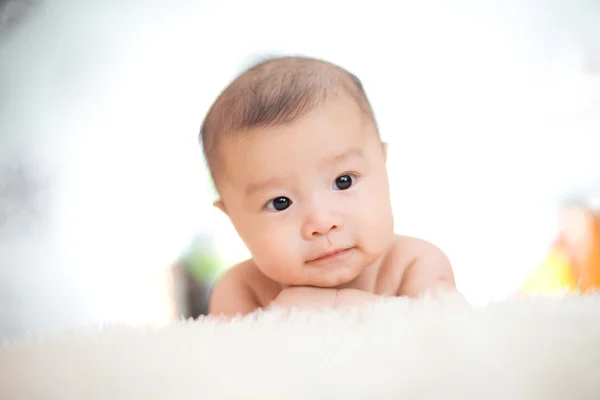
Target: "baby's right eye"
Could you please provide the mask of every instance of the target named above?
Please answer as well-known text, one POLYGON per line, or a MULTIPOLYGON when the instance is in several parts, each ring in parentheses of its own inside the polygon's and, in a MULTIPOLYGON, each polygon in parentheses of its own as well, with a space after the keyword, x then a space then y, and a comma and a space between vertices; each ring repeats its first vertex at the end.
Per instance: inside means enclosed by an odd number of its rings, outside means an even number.
POLYGON ((265 209, 266 209, 270 211, 282 211, 290 207, 292 203, 292 202, 289 198, 285 197, 278 197, 276 198, 271 200, 265 205, 265 209))

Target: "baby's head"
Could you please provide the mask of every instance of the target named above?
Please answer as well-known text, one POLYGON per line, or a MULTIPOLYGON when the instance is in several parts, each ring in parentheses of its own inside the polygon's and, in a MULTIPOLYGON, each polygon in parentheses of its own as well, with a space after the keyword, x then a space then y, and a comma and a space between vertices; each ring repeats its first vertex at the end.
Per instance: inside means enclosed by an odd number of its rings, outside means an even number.
POLYGON ((258 268, 268 277, 284 285, 336 287, 354 280, 365 268, 381 259, 393 241, 393 220, 385 162, 386 149, 379 137, 372 110, 359 80, 342 68, 320 60, 297 57, 285 57, 265 61, 244 72, 223 91, 209 111, 202 126, 201 137, 208 165, 220 196, 217 206, 229 216, 236 230, 248 248, 258 268))

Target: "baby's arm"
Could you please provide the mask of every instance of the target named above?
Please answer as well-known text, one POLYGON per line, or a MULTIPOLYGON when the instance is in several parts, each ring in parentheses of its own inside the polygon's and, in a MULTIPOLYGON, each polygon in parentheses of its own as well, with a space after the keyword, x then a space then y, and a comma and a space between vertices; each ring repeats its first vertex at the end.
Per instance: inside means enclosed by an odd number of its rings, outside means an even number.
POLYGON ((295 286, 297 287, 289 287, 282 290, 273 302, 274 306, 286 309, 294 308, 303 309, 314 309, 331 308, 335 307, 336 289, 311 287, 295 286))
POLYGON ((370 304, 381 299, 380 296, 364 291, 353 289, 339 289, 308 287, 291 287, 282 290, 278 297, 273 301, 275 306, 287 309, 295 307, 299 309, 344 309, 353 308, 370 304))
POLYGON ((410 240, 416 240, 413 247, 415 253, 407 260, 398 293, 399 296, 418 297, 428 292, 434 293, 456 291, 456 286, 453 271, 448 257, 437 247, 427 242, 414 239, 410 240))
POLYGON ((233 268, 225 273, 222 278, 218 280, 214 286, 210 297, 209 306, 209 314, 232 317, 238 314, 244 315, 250 313, 261 307, 253 291, 241 272, 240 266, 233 268))

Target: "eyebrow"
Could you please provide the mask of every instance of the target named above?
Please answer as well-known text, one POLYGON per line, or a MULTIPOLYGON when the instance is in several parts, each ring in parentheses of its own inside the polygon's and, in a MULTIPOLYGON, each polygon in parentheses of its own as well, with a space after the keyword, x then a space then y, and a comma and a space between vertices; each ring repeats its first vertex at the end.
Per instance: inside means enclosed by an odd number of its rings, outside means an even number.
POLYGON ((360 157, 364 157, 364 152, 361 148, 357 147, 352 147, 347 150, 330 158, 323 160, 320 165, 321 168, 326 168, 331 166, 340 164, 351 158, 360 157))
MULTIPOLYGON (((358 147, 353 147, 341 153, 333 156, 322 161, 319 166, 321 168, 325 168, 340 164, 351 158, 364 156, 364 151, 358 147)), ((249 197, 266 190, 271 187, 280 186, 278 187, 284 186, 286 180, 279 178, 272 178, 266 180, 253 183, 246 186, 245 193, 249 197)))
POLYGON ((276 178, 273 178, 250 184, 246 186, 245 192, 247 196, 251 196, 263 191, 270 187, 277 186, 282 186, 283 180, 276 178))

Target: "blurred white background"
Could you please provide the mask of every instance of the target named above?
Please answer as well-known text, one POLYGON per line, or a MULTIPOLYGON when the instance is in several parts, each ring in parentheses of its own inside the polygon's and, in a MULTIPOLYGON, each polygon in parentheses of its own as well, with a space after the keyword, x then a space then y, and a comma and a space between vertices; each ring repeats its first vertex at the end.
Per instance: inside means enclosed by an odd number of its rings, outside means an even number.
MULTIPOLYGON (((284 2, 271 0, 173 1, 116 0, 92 2, 31 0, 22 17, 0 31, 0 163, 5 172, 0 187, 19 174, 13 171, 20 165, 29 188, 21 190, 18 202, 32 206, 10 217, 0 230, 0 338, 113 321, 139 323, 164 321, 170 314, 165 271, 199 231, 214 235, 228 263, 247 255, 228 222, 211 204, 213 199, 197 139, 202 117, 221 89, 250 62, 264 54, 301 54, 326 58, 355 72, 363 81, 372 101, 384 139, 390 142, 390 171, 398 233, 414 235, 433 241, 450 255, 460 289, 474 305, 510 295, 541 259, 554 233, 556 208, 566 196, 600 193, 600 168, 596 157, 600 148, 600 3, 582 0, 569 2, 453 1, 284 2)), ((15 199, 5 194, 3 207, 8 210, 15 199)))

